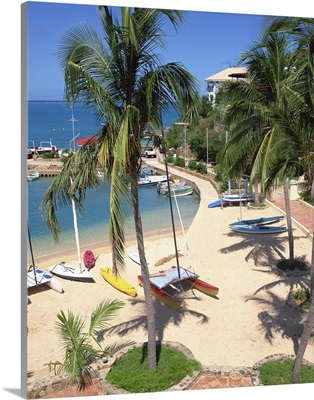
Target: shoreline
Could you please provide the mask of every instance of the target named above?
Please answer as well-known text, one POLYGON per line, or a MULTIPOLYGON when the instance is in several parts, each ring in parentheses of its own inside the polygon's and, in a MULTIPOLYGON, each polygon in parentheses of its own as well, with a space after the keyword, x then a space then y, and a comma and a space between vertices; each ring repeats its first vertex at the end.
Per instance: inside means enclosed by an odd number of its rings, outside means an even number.
MULTIPOLYGON (((177 235, 178 252, 182 254, 179 265, 193 269, 202 280, 219 287, 219 294, 214 298, 197 291, 184 293, 184 308, 175 311, 155 301, 157 336, 159 340, 176 341, 186 346, 203 365, 237 367, 251 366, 269 355, 277 353, 294 354, 296 341, 301 332, 304 315, 285 304, 291 286, 302 280, 294 278, 286 278, 284 283, 274 274, 270 272, 271 265, 280 257, 288 257, 288 241, 286 233, 277 235, 239 235, 229 229, 229 224, 239 218, 239 207, 207 209, 207 204, 218 197, 209 182, 198 182, 202 194, 198 210, 185 235, 177 235), (188 242, 189 252, 186 247, 185 238, 188 242)), ((28 306, 28 368, 33 374, 28 381, 32 382, 49 376, 45 363, 62 359, 59 341, 54 328, 57 312, 70 310, 78 314, 88 323, 91 312, 101 300, 118 298, 126 304, 111 322, 112 327, 106 331, 104 345, 109 346, 115 343, 143 342, 147 341, 145 305, 143 291, 136 280, 141 268, 126 256, 124 269, 120 275, 137 289, 137 297, 131 298, 110 286, 99 273, 100 268, 111 265, 111 251, 101 253, 92 272, 95 282, 91 284, 60 279, 65 293, 61 294, 49 289, 34 290, 28 297, 31 302, 28 306)), ((150 270, 154 272, 169 268, 176 263, 173 259, 158 267, 153 266, 157 261, 174 253, 173 239, 170 231, 162 238, 145 236, 145 249, 147 260, 153 264, 150 270)), ((296 257, 304 257, 308 262, 311 252, 311 242, 298 227, 294 227, 296 257)), ((309 343, 304 358, 314 363, 314 343, 309 343)), ((247 209, 242 211, 245 219, 256 218, 257 210, 247 209)), ((126 253, 137 251, 135 241, 127 241, 126 253)), ((274 209, 270 207, 262 211, 264 217, 274 215, 274 209)))

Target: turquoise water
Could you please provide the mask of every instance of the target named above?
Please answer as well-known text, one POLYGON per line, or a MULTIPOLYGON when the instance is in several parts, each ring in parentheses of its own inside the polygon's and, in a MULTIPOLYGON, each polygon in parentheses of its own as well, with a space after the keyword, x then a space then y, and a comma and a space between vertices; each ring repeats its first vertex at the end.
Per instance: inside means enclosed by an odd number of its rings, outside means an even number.
MULTIPOLYGON (((53 178, 42 177, 35 181, 27 183, 28 201, 28 221, 30 229, 32 245, 34 254, 49 257, 58 252, 62 252, 67 249, 72 253, 76 252, 76 247, 73 223, 73 216, 71 208, 58 207, 57 215, 62 231, 59 243, 55 243, 43 217, 40 212, 39 207, 45 192, 51 183, 53 178)), ((28 121, 28 138, 30 142, 34 141, 37 147, 41 141, 50 141, 59 148, 69 148, 69 142, 72 138, 71 109, 61 102, 29 102, 28 107, 29 116, 28 121)), ((99 247, 108 246, 109 230, 109 199, 110 181, 104 181, 98 188, 88 191, 84 206, 84 212, 77 214, 81 252, 83 252, 93 244, 99 247)), ((140 187, 140 204, 144 233, 161 233, 167 230, 171 230, 171 220, 169 198, 157 194, 156 187, 140 187)), ((75 128, 75 134, 80 133, 79 139, 95 134, 99 128, 91 112, 87 113, 77 106, 74 108, 75 128)), ((177 199, 184 226, 186 230, 196 214, 199 204, 199 197, 195 194, 183 197, 177 199)), ((128 211, 129 219, 125 234, 135 236, 132 208, 128 211)), ((179 116, 172 113, 163 117, 165 126, 170 126, 179 116)), ((173 204, 177 232, 181 234, 181 228, 175 204, 173 204)))

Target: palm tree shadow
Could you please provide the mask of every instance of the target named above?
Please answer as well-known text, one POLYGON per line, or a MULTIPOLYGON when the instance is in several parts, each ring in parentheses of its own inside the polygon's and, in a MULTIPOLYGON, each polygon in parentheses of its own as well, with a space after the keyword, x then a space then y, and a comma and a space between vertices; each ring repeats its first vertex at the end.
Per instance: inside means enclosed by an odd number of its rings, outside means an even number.
MULTIPOLYGON (((182 323, 187 316, 191 316, 196 319, 198 324, 205 324, 209 322, 209 318, 205 314, 199 313, 193 310, 184 309, 176 310, 166 306, 155 300, 155 314, 157 337, 159 341, 163 340, 165 328, 170 324, 178 326, 182 323)), ((140 316, 125 322, 116 325, 99 333, 103 339, 107 336, 115 334, 122 338, 128 336, 141 329, 147 330, 147 321, 145 300, 132 300, 133 305, 140 308, 137 312, 140 316)))
POLYGON ((272 345, 276 334, 281 334, 282 339, 292 339, 295 356, 297 354, 299 343, 299 338, 302 334, 304 327, 305 315, 299 311, 288 306, 289 305, 283 306, 283 302, 282 299, 273 293, 268 291, 269 298, 268 299, 260 297, 251 297, 246 299, 246 301, 255 301, 262 305, 265 309, 267 306, 267 311, 262 311, 257 315, 260 322, 259 330, 264 332, 264 338, 272 345))
MULTIPOLYGON (((230 232, 226 234, 229 237, 238 237, 243 239, 242 241, 220 249, 218 250, 222 253, 226 253, 240 251, 246 249, 250 249, 244 260, 248 262, 252 258, 255 266, 268 266, 274 264, 279 259, 285 258, 284 253, 286 245, 288 242, 288 238, 283 236, 267 234, 267 235, 258 234, 252 235, 241 234, 234 232, 230 232)), ((304 238, 305 236, 294 237, 294 240, 299 240, 304 238)))

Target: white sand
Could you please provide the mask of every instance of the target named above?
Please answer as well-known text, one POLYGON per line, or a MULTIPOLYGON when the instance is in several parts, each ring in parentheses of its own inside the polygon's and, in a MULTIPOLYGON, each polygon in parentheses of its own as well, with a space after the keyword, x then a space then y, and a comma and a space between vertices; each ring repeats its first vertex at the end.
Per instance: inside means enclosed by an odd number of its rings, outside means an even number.
MULTIPOLYGON (((191 256, 190 261, 183 234, 177 237, 179 252, 184 255, 180 259, 181 266, 189 268, 191 262, 195 273, 199 274, 201 279, 219 287, 219 293, 216 299, 195 290, 186 293, 184 308, 178 311, 166 307, 156 301, 156 313, 157 335, 160 340, 175 341, 183 343, 204 366, 250 366, 267 356, 278 353, 295 354, 298 336, 302 330, 302 322, 305 318, 304 314, 290 308, 285 302, 292 285, 300 282, 300 278, 282 278, 270 272, 270 266, 279 258, 288 256, 288 242, 286 233, 277 235, 239 235, 229 230, 229 224, 239 218, 239 207, 233 207, 208 209, 207 204, 218 197, 211 187, 209 196, 203 192, 199 210, 187 233, 187 241, 191 256)), ((48 375, 48 369, 43 364, 61 359, 59 339, 55 331, 57 312, 70 310, 81 315, 88 322, 91 312, 97 304, 105 299, 122 299, 126 305, 112 321, 112 329, 106 338, 105 344, 137 342, 142 342, 147 340, 143 289, 137 284, 137 277, 141 268, 126 256, 126 269, 121 275, 138 289, 138 296, 133 298, 121 293, 109 285, 99 274, 100 268, 112 265, 110 253, 103 252, 98 259, 95 267, 91 270, 96 283, 84 283, 62 280, 64 293, 60 294, 50 289, 32 290, 28 297, 31 302, 28 306, 28 371, 33 374, 29 381, 41 379, 48 375)), ((146 258, 153 264, 159 259, 174 253, 173 237, 163 238, 156 237, 145 240, 146 258)), ((310 263, 311 241, 299 228, 294 227, 295 245, 295 257, 302 257, 310 263)), ((257 217, 278 215, 278 211, 270 207, 262 211, 243 209, 243 218, 248 219, 257 217)), ((314 343, 308 345, 305 358, 314 363, 314 343)), ((155 272, 176 265, 174 259, 160 267, 151 266, 151 270, 155 272)), ((126 252, 136 252, 136 244, 131 242, 126 252)), ((75 258, 72 263, 77 266, 75 258)))

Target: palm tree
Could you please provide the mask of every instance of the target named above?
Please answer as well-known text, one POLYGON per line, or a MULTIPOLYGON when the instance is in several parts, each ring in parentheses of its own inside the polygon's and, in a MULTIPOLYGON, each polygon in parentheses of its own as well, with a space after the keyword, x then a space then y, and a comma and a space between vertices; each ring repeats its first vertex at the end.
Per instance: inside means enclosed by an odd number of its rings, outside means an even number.
MULTIPOLYGON (((314 200, 314 162, 313 158, 314 152, 313 130, 314 122, 314 92, 313 88, 314 84, 314 18, 296 18, 274 17, 270 21, 265 33, 276 32, 284 32, 289 38, 294 45, 295 51, 294 50, 296 68, 293 76, 294 80, 292 86, 296 93, 294 97, 295 101, 296 118, 299 124, 299 130, 302 135, 302 145, 298 154, 300 162, 304 163, 308 171, 309 179, 312 179, 311 192, 311 199, 314 200)), ((292 383, 296 383, 300 374, 303 359, 310 337, 314 330, 314 240, 312 240, 311 274, 310 293, 311 303, 309 312, 304 327, 294 365, 292 375, 292 383)))
POLYGON ((232 83, 225 89, 231 102, 227 110, 227 120, 230 124, 231 138, 225 149, 225 154, 228 153, 229 165, 233 165, 233 169, 237 169, 251 159, 251 178, 253 182, 260 181, 262 192, 283 184, 285 199, 289 246, 289 268, 294 269, 294 251, 288 181, 293 178, 300 176, 300 163, 296 162, 298 155, 296 146, 300 147, 303 142, 303 138, 299 131, 299 126, 292 106, 294 98, 291 92, 291 84, 294 58, 284 34, 275 32, 265 36, 243 53, 240 62, 248 68, 246 80, 232 83), (286 146, 282 145, 285 140, 286 146))
POLYGON ((57 316, 56 328, 60 337, 63 350, 64 358, 63 362, 51 362, 48 364, 49 368, 56 368, 58 372, 64 371, 70 374, 73 379, 77 380, 78 386, 81 391, 91 380, 91 371, 90 364, 97 359, 104 356, 105 350, 101 347, 99 331, 108 327, 108 321, 114 316, 116 312, 124 306, 123 302, 119 300, 108 301, 104 300, 91 312, 90 323, 88 333, 84 333, 84 322, 80 316, 68 311, 67 316, 62 310, 57 316), (98 350, 93 347, 91 339, 96 342, 99 348, 98 350))
POLYGON ((141 133, 148 124, 154 127, 162 127, 161 112, 172 107, 179 107, 183 117, 188 122, 192 122, 197 116, 197 108, 199 97, 196 82, 193 76, 179 63, 161 64, 156 50, 164 46, 162 26, 168 21, 176 28, 185 20, 181 11, 135 8, 121 7, 121 22, 113 14, 109 7, 100 6, 98 10, 101 24, 103 41, 92 26, 80 24, 66 32, 61 43, 60 58, 64 72, 67 99, 72 102, 79 101, 94 109, 99 122, 104 122, 103 128, 98 135, 96 141, 79 149, 70 159, 46 193, 41 205, 47 221, 57 240, 60 229, 55 212, 58 201, 67 204, 72 196, 81 208, 87 188, 97 185, 95 178, 95 169, 100 165, 111 179, 110 202, 110 237, 112 248, 112 260, 114 273, 118 273, 124 266, 124 228, 127 217, 125 204, 130 203, 132 205, 146 306, 148 338, 148 368, 153 371, 156 367, 156 339, 155 314, 144 247, 144 237, 138 195, 137 176, 141 163, 141 133), (68 178, 72 176, 72 185, 68 178))

